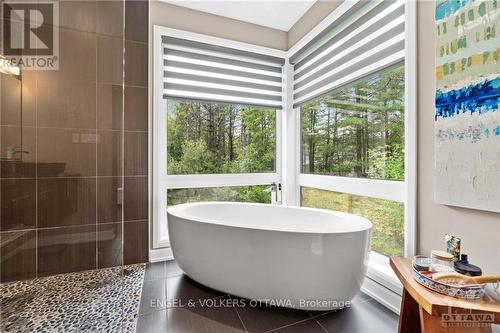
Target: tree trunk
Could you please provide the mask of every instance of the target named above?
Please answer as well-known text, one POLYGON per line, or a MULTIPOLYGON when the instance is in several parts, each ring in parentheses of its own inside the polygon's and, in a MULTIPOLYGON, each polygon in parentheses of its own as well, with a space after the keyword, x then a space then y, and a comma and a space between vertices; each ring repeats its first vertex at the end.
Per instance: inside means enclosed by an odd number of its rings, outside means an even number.
POLYGON ((331 138, 330 140, 331 130, 330 126, 331 118, 331 110, 329 107, 327 113, 326 133, 326 144, 324 156, 324 171, 330 170, 329 169, 330 164, 329 166, 330 148, 331 150, 330 144, 331 138))

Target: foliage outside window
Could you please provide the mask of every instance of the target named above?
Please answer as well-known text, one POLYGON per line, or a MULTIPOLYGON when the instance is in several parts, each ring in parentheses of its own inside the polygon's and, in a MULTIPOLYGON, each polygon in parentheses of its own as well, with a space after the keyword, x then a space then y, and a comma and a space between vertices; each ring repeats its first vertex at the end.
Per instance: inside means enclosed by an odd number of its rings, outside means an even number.
POLYGON ((275 172, 276 132, 276 110, 267 108, 238 105, 209 103, 168 99, 167 110, 168 174, 172 175, 183 174, 208 174, 275 172))
POLYGON ((399 180, 404 180, 404 67, 400 66, 370 76, 348 87, 344 87, 334 91, 325 96, 301 106, 301 131, 302 153, 301 161, 303 173, 320 174, 365 178, 399 180))
POLYGON ((222 187, 200 188, 172 189, 168 189, 168 206, 184 203, 192 202, 213 201, 223 201, 246 202, 271 203, 270 193, 264 190, 269 186, 265 185, 260 186, 244 186, 222 187))
POLYGON ((302 206, 347 212, 362 216, 370 220, 373 225, 371 239, 371 249, 386 256, 404 256, 404 204, 399 202, 392 201, 353 195, 342 193, 303 187, 301 190, 301 196, 302 206))

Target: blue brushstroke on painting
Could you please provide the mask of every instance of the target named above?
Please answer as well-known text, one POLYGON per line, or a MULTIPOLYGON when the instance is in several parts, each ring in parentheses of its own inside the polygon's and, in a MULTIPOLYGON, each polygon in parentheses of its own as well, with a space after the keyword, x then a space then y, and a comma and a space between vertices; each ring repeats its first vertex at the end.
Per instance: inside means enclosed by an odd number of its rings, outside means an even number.
POLYGON ((465 129, 460 130, 460 129, 449 128, 445 129, 440 128, 436 129, 436 137, 439 142, 449 141, 453 141, 456 139, 463 142, 480 143, 483 138, 488 139, 490 138, 490 133, 494 134, 496 139, 500 139, 500 125, 498 125, 494 128, 489 129, 484 123, 474 126, 470 126, 465 129))
POLYGON ((459 10, 465 6, 470 2, 472 1, 468 0, 438 0, 436 3, 435 19, 440 20, 445 18, 459 10))
POLYGON ((500 136, 500 125, 499 126, 495 126, 497 127, 493 130, 495 136, 500 136))
POLYGON ((436 103, 435 120, 441 118, 452 117, 467 112, 480 114, 498 110, 500 102, 500 78, 496 78, 496 79, 484 81, 484 82, 454 90, 443 92, 440 89, 436 90, 436 103))

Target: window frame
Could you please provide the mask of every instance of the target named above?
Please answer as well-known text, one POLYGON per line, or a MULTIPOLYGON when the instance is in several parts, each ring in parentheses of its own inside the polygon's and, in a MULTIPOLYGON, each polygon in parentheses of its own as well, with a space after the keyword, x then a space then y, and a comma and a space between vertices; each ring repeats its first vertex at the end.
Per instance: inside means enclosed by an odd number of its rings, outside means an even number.
MULTIPOLYGON (((281 182, 282 163, 282 118, 286 108, 276 109, 276 133, 275 166, 274 172, 256 173, 204 174, 169 175, 167 168, 167 112, 165 112, 167 105, 166 101, 163 97, 163 72, 157 69, 163 68, 162 36, 181 38, 263 54, 287 58, 287 53, 283 51, 221 38, 154 25, 153 30, 153 102, 152 143, 153 141, 152 158, 153 189, 152 194, 152 214, 153 218, 152 229, 152 249, 170 248, 170 241, 167 237, 161 238, 167 225, 167 215, 166 206, 168 189, 236 186, 263 185, 281 182)), ((283 73, 283 82, 286 80, 283 73)))
MULTIPOLYGON (((288 59, 360 0, 345 1, 287 51, 278 50, 220 38, 173 29, 155 25, 153 29, 153 65, 152 114, 152 186, 152 249, 171 246, 169 241, 159 239, 158 230, 160 224, 166 221, 166 213, 167 189, 172 188, 259 185, 275 182, 281 182, 283 191, 282 200, 285 205, 300 206, 300 188, 303 186, 403 202, 405 206, 405 256, 413 256, 416 250, 416 202, 417 166, 416 162, 417 148, 416 132, 417 126, 417 99, 416 23, 416 1, 405 1, 405 115, 405 181, 399 181, 305 174, 301 173, 301 164, 300 108, 293 108, 293 68, 288 59), (276 172, 260 174, 167 175, 166 167, 167 154, 166 149, 166 121, 161 120, 163 72, 155 69, 162 67, 161 35, 190 39, 286 58, 283 68, 283 107, 276 117, 276 172)), ((387 258, 372 251, 367 276, 396 293, 401 294, 401 287, 389 267, 387 258)), ((385 304, 397 311, 399 304, 385 304)), ((370 294, 380 300, 374 293, 370 294)))
MULTIPOLYGON (((412 1, 405 1, 405 59, 404 63, 405 77, 404 107, 405 177, 404 181, 385 180, 309 174, 302 173, 301 164, 301 152, 302 154, 300 107, 296 108, 290 107, 293 118, 296 136, 293 147, 288 148, 295 156, 296 183, 295 181, 295 205, 301 205, 300 191, 301 187, 309 187, 338 192, 396 201, 404 203, 404 212, 405 224, 404 239, 405 243, 404 250, 404 256, 413 256, 416 252, 416 200, 417 168, 416 160, 417 150, 416 132, 417 128, 417 109, 416 98, 417 94, 416 27, 416 3, 412 1)), ((388 258, 378 253, 371 251, 370 260, 367 276, 385 286, 392 291, 400 295, 402 291, 400 284, 390 268, 388 258)), ((288 51, 290 56, 299 50, 343 14, 356 4, 358 0, 343 3, 300 40, 288 51)), ((286 87, 289 93, 285 95, 287 105, 293 105, 293 77, 287 77, 286 87)), ((397 312, 399 304, 386 304, 397 312)))

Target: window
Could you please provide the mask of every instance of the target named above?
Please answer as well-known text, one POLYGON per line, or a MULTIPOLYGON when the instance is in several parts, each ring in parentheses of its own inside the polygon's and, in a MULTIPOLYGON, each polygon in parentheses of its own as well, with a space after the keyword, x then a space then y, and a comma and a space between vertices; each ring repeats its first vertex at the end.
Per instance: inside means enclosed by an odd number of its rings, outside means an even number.
POLYGON ((301 167, 303 173, 319 174, 380 179, 404 180, 404 66, 398 66, 393 69, 389 69, 363 79, 350 86, 337 89, 320 98, 302 105, 300 109, 301 115, 301 167))
POLYGON ((317 208, 340 211, 354 214, 362 216, 371 221, 373 225, 371 239, 371 249, 386 256, 404 256, 404 204, 400 202, 373 198, 311 188, 302 187, 301 192, 301 205, 307 207, 317 208))
POLYGON ((283 110, 282 93, 283 89, 282 68, 285 61, 285 52, 203 35, 154 26, 154 72, 153 155, 153 249, 169 247, 166 206, 195 201, 236 201, 270 203, 272 194, 264 190, 272 183, 281 183, 281 121, 283 110))
POLYGON ((344 3, 328 23, 322 23, 323 28, 291 50, 290 60, 294 68, 292 81, 293 87, 292 101, 297 117, 299 137, 297 143, 298 178, 297 185, 300 189, 300 202, 305 206, 344 211, 364 216, 373 222, 372 250, 384 256, 413 254, 414 196, 414 140, 415 120, 413 100, 409 93, 414 91, 414 58, 410 51, 414 47, 413 24, 414 8, 410 1, 376 1, 344 3))
POLYGON ((174 205, 191 202, 212 201, 222 201, 245 202, 271 203, 271 198, 267 190, 268 186, 266 185, 259 186, 247 186, 225 187, 198 188, 176 189, 168 189, 168 205, 174 205))
POLYGON ((276 110, 267 108, 247 106, 234 104, 222 104, 187 101, 168 99, 167 106, 168 117, 167 122, 167 148, 168 158, 167 163, 169 175, 190 174, 217 174, 274 172, 276 168, 276 110))

